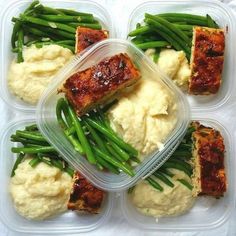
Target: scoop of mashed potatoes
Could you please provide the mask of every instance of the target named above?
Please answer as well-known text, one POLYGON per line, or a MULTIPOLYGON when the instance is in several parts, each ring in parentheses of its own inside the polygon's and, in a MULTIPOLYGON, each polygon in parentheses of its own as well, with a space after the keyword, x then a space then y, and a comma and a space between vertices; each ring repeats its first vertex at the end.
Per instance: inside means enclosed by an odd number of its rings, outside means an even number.
POLYGON ((173 94, 162 85, 158 80, 146 79, 144 78, 131 92, 123 94, 121 98, 108 112, 108 116, 112 127, 124 140, 126 142, 130 144, 140 152, 140 159, 142 159, 156 149, 163 149, 163 143, 175 126, 177 120, 176 117, 176 104, 173 97, 173 94))
POLYGON ((15 171, 15 175, 11 178, 10 183, 10 193, 12 197, 14 205, 18 213, 26 218, 31 219, 38 220, 42 220, 66 211, 72 185, 72 178, 66 173, 61 171, 57 168, 49 166, 44 163, 40 163, 33 169, 29 164, 30 158, 22 162, 15 171))
MULTIPOLYGON (((169 77, 171 78, 176 85, 184 89, 186 88, 191 75, 191 72, 189 64, 185 54, 183 51, 177 51, 173 49, 164 49, 162 50, 161 50, 159 58, 157 62, 158 67, 169 77)), ((152 58, 155 52, 155 49, 149 49, 144 53, 148 56, 152 58)))
POLYGON ((187 211, 194 205, 195 199, 192 195, 192 191, 179 182, 177 179, 183 179, 191 183, 190 178, 183 172, 174 169, 170 169, 175 176, 170 180, 175 186, 172 188, 157 179, 154 179, 164 188, 163 192, 162 192, 153 188, 150 184, 145 181, 143 181, 136 185, 131 195, 131 200, 138 211, 145 215, 156 217, 174 216, 183 214, 187 211))
POLYGON ((35 105, 38 101, 42 93, 51 81, 54 76, 58 71, 61 68, 70 60, 73 54, 69 49, 56 45, 46 45, 41 48, 37 48, 33 46, 24 49, 23 54, 24 58, 24 62, 18 63, 14 60, 11 65, 9 70, 8 81, 9 88, 12 93, 24 101, 30 104, 35 105))

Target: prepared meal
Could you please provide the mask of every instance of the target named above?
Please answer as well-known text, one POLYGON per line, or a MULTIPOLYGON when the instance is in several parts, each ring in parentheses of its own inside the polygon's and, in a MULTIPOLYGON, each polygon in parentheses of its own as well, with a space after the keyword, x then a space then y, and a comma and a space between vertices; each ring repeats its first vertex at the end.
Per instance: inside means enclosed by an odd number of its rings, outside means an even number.
POLYGON ((221 136, 220 132, 209 127, 206 127, 196 122, 192 124, 195 128, 197 130, 193 132, 193 144, 194 142, 193 151, 193 160, 194 164, 193 181, 194 185, 193 194, 196 196, 201 195, 205 195, 217 197, 221 197, 226 191, 227 184, 224 163, 224 157, 225 149, 223 137, 221 136))
POLYGON ((101 207, 105 193, 101 190, 95 187, 78 172, 72 169, 46 140, 38 130, 36 124, 25 126, 25 130, 17 130, 16 133, 11 135, 11 141, 21 143, 24 147, 12 147, 12 153, 19 153, 11 173, 10 188, 10 192, 15 208, 19 214, 28 219, 37 220, 44 220, 48 218, 54 217, 68 210, 73 210, 91 213, 95 214, 100 212, 101 207))
POLYGON ((221 79, 223 68, 224 58, 225 40, 224 31, 221 29, 215 29, 204 27, 193 27, 193 39, 191 63, 191 69, 192 73, 189 82, 189 93, 199 95, 205 95, 217 93, 220 87, 221 83, 221 79))
POLYGON ((75 49, 75 53, 79 53, 83 51, 83 50, 97 42, 98 42, 107 38, 108 38, 108 31, 106 30, 92 29, 79 26, 76 30, 76 40, 75 49))
POLYGON ((168 161, 167 161, 157 170, 150 176, 140 182, 129 190, 131 201, 142 214, 157 217, 175 216, 183 214, 193 207, 197 196, 203 195, 218 198, 223 196, 226 191, 226 176, 224 168, 224 141, 219 131, 212 128, 203 126, 198 122, 192 122, 183 140, 168 161))
POLYGON ((25 102, 32 105, 36 105, 43 92, 56 74, 65 64, 69 62, 75 52, 80 52, 87 47, 98 41, 108 37, 108 31, 102 31, 102 27, 100 23, 91 13, 79 12, 73 10, 52 8, 41 4, 38 0, 35 0, 26 8, 24 12, 17 17, 11 18, 14 25, 11 40, 12 51, 18 55, 11 64, 8 75, 8 88, 12 93, 25 102), (101 31, 103 36, 101 38, 101 31))
POLYGON ((207 95, 217 93, 221 83, 221 78, 223 69, 225 40, 224 35, 224 29, 217 29, 219 27, 209 15, 202 16, 184 13, 165 13, 154 15, 145 13, 144 26, 137 22, 136 29, 129 33, 129 37, 134 37, 131 40, 136 46, 145 51, 148 56, 176 83, 176 85, 187 91, 187 86, 189 94, 198 95, 207 95))

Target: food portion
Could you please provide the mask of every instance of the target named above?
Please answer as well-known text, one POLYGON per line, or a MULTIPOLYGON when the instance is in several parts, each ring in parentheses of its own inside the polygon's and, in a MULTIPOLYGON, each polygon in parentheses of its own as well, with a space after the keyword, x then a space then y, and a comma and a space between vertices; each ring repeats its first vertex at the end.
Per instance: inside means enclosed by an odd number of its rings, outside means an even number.
POLYGON ((138 81, 140 77, 140 73, 128 56, 127 54, 120 53, 120 54, 113 56, 109 58, 105 58, 96 65, 82 71, 77 72, 68 78, 65 82, 62 89, 60 91, 65 93, 65 95, 76 111, 77 114, 81 116, 95 107, 109 99, 121 90, 127 87, 132 85, 138 81))
POLYGON ((132 145, 135 149, 139 151, 139 159, 142 160, 149 154, 156 150, 161 150, 167 137, 175 127, 177 120, 177 108, 173 94, 157 80, 153 80, 148 78, 142 78, 139 84, 136 85, 132 92, 124 92, 118 102, 109 109, 107 113, 112 128, 116 132, 124 139, 124 141, 132 145))
POLYGON ((72 57, 72 52, 68 49, 58 45, 53 44, 51 45, 46 45, 41 48, 38 48, 34 45, 26 48, 23 53, 24 57, 24 62, 18 63, 14 60, 11 64, 9 71, 8 78, 8 85, 11 92, 18 97, 29 104, 36 105, 43 92, 47 87, 52 80, 55 75, 72 57))
MULTIPOLYGON (((183 214, 193 207, 195 202, 196 198, 192 197, 192 193, 190 189, 183 185, 178 179, 183 179, 188 182, 191 182, 190 177, 183 172, 175 169, 171 169, 173 176, 171 180, 173 186, 169 186, 164 183, 162 191, 158 191, 154 188, 146 181, 142 181, 138 184, 135 187, 131 194, 131 200, 134 205, 140 213, 148 216, 159 217, 175 216, 183 214)), ((161 180, 160 180, 155 177, 153 177, 158 184, 162 184, 161 180)))
POLYGON ((78 26, 76 30, 76 38, 75 53, 79 53, 88 47, 95 43, 108 38, 108 31, 104 30, 99 30, 82 27, 78 26))
POLYGON ((58 168, 48 165, 43 162, 32 168, 29 162, 32 162, 32 157, 29 157, 20 163, 15 171, 15 175, 11 178, 10 183, 10 192, 15 208, 19 214, 28 219, 37 220, 43 220, 50 217, 55 216, 66 211, 67 209, 67 203, 69 199, 70 192, 72 185, 72 177, 65 172, 63 172, 58 168))
POLYGON ((218 198, 223 196, 226 191, 227 187, 226 175, 224 165, 224 154, 225 150, 223 137, 221 136, 220 132, 210 127, 207 127, 195 121, 196 122, 192 122, 184 138, 172 155, 162 166, 151 175, 144 180, 140 181, 137 185, 129 189, 130 202, 136 207, 139 212, 145 215, 156 217, 176 216, 184 213, 192 208, 198 196, 205 196, 218 198))
POLYGON ((104 193, 102 190, 98 189, 92 185, 89 181, 78 172, 77 171, 74 175, 73 180, 73 186, 72 190, 70 194, 70 198, 68 204, 68 209, 73 210, 81 211, 85 211, 91 213, 96 214, 100 212, 101 205, 103 201, 104 193))
POLYGON ((227 186, 225 169, 224 164, 224 157, 225 149, 224 142, 223 138, 220 133, 212 128, 201 125, 197 122, 193 123, 197 130, 193 133, 193 137, 194 147, 193 152, 194 168, 193 177, 194 187, 193 192, 195 196, 201 195, 205 195, 217 197, 221 197, 226 191, 226 186, 227 186))
POLYGON ((68 210, 72 210, 96 214, 100 212, 105 194, 105 192, 96 188, 78 172, 73 170, 54 148, 48 143, 38 130, 36 125, 25 126, 25 130, 17 130, 16 133, 11 135, 11 141, 22 144, 24 147, 13 147, 11 152, 19 154, 18 155, 12 170, 10 182, 10 193, 15 207, 18 213, 27 219, 42 220, 53 217, 68 210))
MULTIPOLYGON (((173 49, 162 49, 160 52, 159 57, 156 63, 159 68, 160 69, 170 78, 172 79, 175 84, 181 88, 181 89, 186 90, 188 86, 188 82, 190 78, 191 74, 191 72, 189 64, 185 54, 184 51, 177 51, 173 49)), ((155 56, 155 49, 146 49, 145 54, 153 60, 155 56)))
POLYGON ((217 93, 220 87, 223 68, 224 56, 225 38, 223 29, 218 29, 219 27, 209 15, 203 16, 195 15, 184 13, 165 13, 154 15, 145 13, 144 24, 137 23, 136 29, 130 32, 128 36, 133 37, 131 40, 136 46, 145 51, 160 68, 164 72, 182 89, 188 91, 189 94, 198 95, 207 95, 217 93), (184 63, 180 66, 181 58, 175 58, 181 54, 185 54, 187 60, 184 59, 184 63), (175 69, 178 65, 179 70, 175 69))
POLYGON ((224 31, 221 29, 215 29, 204 27, 193 27, 193 41, 191 63, 191 70, 192 72, 189 85, 189 93, 200 95, 204 95, 213 94, 217 93, 220 87, 221 83, 221 79, 223 68, 224 58, 225 40, 224 31))
POLYGON ((34 0, 18 17, 13 17, 12 21, 14 25, 11 40, 12 52, 17 53, 17 57, 13 61, 10 66, 8 78, 8 85, 10 92, 27 103, 32 105, 36 105, 42 93, 59 70, 71 59, 73 54, 81 52, 87 47, 95 43, 108 37, 108 30, 103 30, 99 22, 91 13, 79 12, 73 10, 52 8, 41 4, 38 0, 34 0))

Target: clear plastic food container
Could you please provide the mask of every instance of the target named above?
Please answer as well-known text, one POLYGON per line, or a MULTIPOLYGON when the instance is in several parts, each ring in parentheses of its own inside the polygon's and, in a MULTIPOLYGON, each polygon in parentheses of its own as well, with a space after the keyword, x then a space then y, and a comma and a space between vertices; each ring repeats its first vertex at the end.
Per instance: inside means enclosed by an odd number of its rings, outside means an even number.
POLYGON ((225 166, 228 186, 227 191, 223 197, 219 199, 216 199, 212 197, 204 197, 202 196, 198 197, 193 208, 188 212, 180 216, 166 217, 156 219, 156 218, 144 215, 137 211, 131 200, 127 191, 123 192, 121 195, 121 203, 122 211, 124 216, 128 222, 136 227, 152 230, 174 230, 185 231, 196 230, 196 231, 209 229, 217 227, 224 223, 229 217, 231 212, 234 208, 235 188, 235 173, 234 169, 235 163, 233 142, 234 138, 233 135, 227 127, 223 125, 224 122, 220 120, 210 119, 207 115, 204 119, 202 115, 198 114, 199 115, 193 115, 193 120, 199 121, 202 124, 207 126, 212 127, 220 131, 224 139, 225 147, 226 151, 225 156, 225 166))
POLYGON ((191 95, 186 95, 190 103, 192 109, 200 109, 206 111, 213 110, 219 107, 224 105, 232 95, 234 90, 234 86, 236 85, 234 77, 235 75, 235 53, 233 53, 235 47, 236 35, 236 30, 234 26, 235 19, 230 8, 225 4, 221 3, 220 1, 208 0, 193 1, 181 0, 172 1, 170 0, 160 1, 162 0, 158 0, 154 1, 147 1, 139 5, 134 9, 129 18, 127 31, 126 36, 131 31, 135 29, 137 22, 143 22, 145 12, 146 13, 154 14, 174 12, 175 13, 187 13, 191 14, 204 15, 209 14, 219 25, 219 26, 225 30, 225 57, 223 73, 222 78, 222 83, 220 89, 217 94, 213 95, 197 95, 199 96, 191 95))
MULTIPOLYGON (((0 88, 0 95, 3 99, 11 108, 19 110, 25 112, 35 112, 36 106, 28 104, 19 98, 12 94, 8 87, 8 73, 10 65, 16 54, 11 52, 11 38, 13 26, 11 21, 12 17, 16 17, 25 10, 28 5, 33 1, 30 0, 13 0, 8 3, 3 10, 1 16, 1 41, 0 45, 1 49, 0 60, 0 69, 1 73, 0 88)), ((99 4, 95 2, 88 0, 80 0, 76 1, 70 0, 58 0, 54 1, 46 0, 41 2, 46 6, 69 9, 73 9, 78 11, 90 13, 94 14, 94 17, 100 21, 103 26, 103 28, 109 30, 110 37, 115 37, 114 33, 112 20, 107 10, 99 4)))
POLYGON ((112 39, 108 39, 98 43, 87 51, 80 57, 75 57, 73 61, 65 67, 57 77, 44 93, 38 105, 36 114, 38 127, 51 144, 62 154, 67 161, 84 175, 95 185, 105 190, 116 191, 125 189, 135 183, 138 179, 142 177, 154 167, 162 164, 168 157, 169 153, 181 139, 185 132, 189 122, 189 107, 187 102, 181 91, 167 78, 159 72, 155 65, 152 61, 148 58, 138 49, 132 44, 124 40, 112 39), (64 95, 56 91, 69 76, 77 71, 88 68, 102 60, 104 58, 123 52, 121 53, 127 53, 140 70, 142 75, 147 77, 153 77, 158 80, 173 96, 177 106, 177 123, 170 135, 166 139, 163 150, 157 151, 145 158, 145 160, 135 168, 135 177, 130 177, 124 174, 117 175, 100 171, 94 166, 90 164, 86 159, 76 152, 72 146, 66 138, 57 121, 55 112, 57 100, 64 95))
POLYGON ((9 184, 11 171, 16 158, 15 154, 11 153, 11 147, 15 144, 10 141, 10 137, 16 130, 20 129, 24 129, 25 126, 30 124, 35 123, 35 119, 31 118, 26 118, 19 121, 12 121, 1 134, 1 148, 0 169, 1 167, 0 178, 1 185, 0 194, 0 217, 2 221, 7 227, 16 232, 29 233, 32 235, 39 234, 70 234, 82 232, 87 232, 93 230, 102 225, 107 221, 110 216, 113 203, 113 195, 109 193, 104 200, 101 213, 95 215, 78 213, 70 211, 60 215, 60 216, 42 221, 38 221, 28 220, 22 217, 18 214, 14 208, 12 200, 9 191, 9 184))

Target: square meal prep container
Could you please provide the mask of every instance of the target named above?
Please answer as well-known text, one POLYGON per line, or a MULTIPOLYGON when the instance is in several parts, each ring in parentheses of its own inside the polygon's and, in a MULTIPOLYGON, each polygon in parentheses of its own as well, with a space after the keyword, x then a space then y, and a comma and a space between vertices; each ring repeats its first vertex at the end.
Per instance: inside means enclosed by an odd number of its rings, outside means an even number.
MULTIPOLYGON (((25 102, 12 94, 8 87, 8 73, 11 62, 16 57, 16 53, 11 52, 11 38, 13 27, 11 20, 13 16, 19 16, 19 14, 23 12, 32 1, 30 0, 13 0, 8 3, 3 10, 1 16, 1 37, 2 39, 0 43, 1 50, 0 59, 0 69, 1 73, 0 88, 0 95, 3 99, 9 106, 15 110, 19 110, 23 112, 35 112, 36 108, 36 105, 32 105, 25 102)), ((112 20, 110 15, 106 9, 99 4, 95 2, 88 0, 57 0, 53 1, 47 0, 42 0, 41 3, 47 6, 60 8, 73 9, 78 11, 90 13, 94 14, 94 17, 99 20, 103 27, 109 31, 109 37, 115 37, 112 20)))
POLYGON ((219 130, 224 139, 225 147, 226 151, 225 156, 225 167, 228 186, 224 197, 217 199, 210 197, 199 196, 196 201, 194 207, 188 212, 180 216, 157 218, 144 215, 138 212, 130 199, 129 194, 125 191, 121 193, 121 205, 123 214, 126 220, 135 227, 151 230, 161 230, 190 231, 208 230, 222 225, 229 217, 234 208, 235 190, 235 173, 234 168, 236 164, 236 161, 234 157, 235 152, 233 144, 234 138, 232 133, 224 124, 223 120, 221 119, 216 120, 199 114, 192 115, 192 120, 198 121, 202 124, 219 130))
POLYGON ((13 142, 10 141, 10 137, 16 130, 25 128, 25 126, 35 123, 35 118, 25 118, 18 121, 13 121, 8 124, 5 130, 1 134, 1 147, 0 169, 1 167, 0 176, 0 181, 1 185, 0 194, 0 217, 2 221, 7 227, 16 232, 29 233, 32 235, 39 234, 71 234, 83 232, 87 232, 95 229, 104 224, 108 220, 110 216, 113 203, 113 196, 111 193, 107 193, 103 203, 101 212, 95 215, 89 214, 78 213, 69 211, 58 216, 57 217, 41 221, 28 220, 19 215, 14 208, 12 200, 9 191, 9 184, 11 171, 15 161, 17 155, 11 152, 11 147, 15 146, 13 142))
POLYGON ((200 96, 192 95, 186 95, 192 109, 204 111, 214 110, 223 105, 227 102, 232 95, 236 84, 234 79, 235 75, 235 55, 234 51, 236 38, 236 29, 234 26, 235 19, 229 7, 219 1, 211 0, 201 0, 197 1, 179 0, 174 1, 168 0, 156 0, 154 1, 147 1, 143 3, 138 5, 132 12, 128 20, 128 25, 126 35, 131 31, 135 29, 138 22, 143 22, 144 16, 145 13, 156 14, 173 12, 178 13, 187 13, 191 14, 204 15, 209 14, 219 25, 219 26, 225 30, 225 50, 224 59, 225 57, 222 79, 222 83, 220 89, 217 94, 205 96, 205 95, 200 96))
POLYGON ((150 171, 154 167, 161 165, 168 157, 171 152, 180 141, 185 132, 189 122, 189 106, 183 94, 174 84, 174 83, 160 73, 154 63, 132 44, 125 40, 113 39, 108 39, 98 43, 87 51, 80 57, 75 57, 73 61, 67 65, 45 91, 38 105, 36 114, 37 118, 37 124, 42 133, 48 140, 64 157, 67 161, 84 175, 95 185, 103 189, 110 191, 117 191, 126 189, 135 183, 140 178, 150 171), (166 139, 163 150, 152 153, 139 165, 135 169, 135 177, 130 177, 123 173, 119 175, 114 174, 97 170, 97 168, 89 163, 86 159, 76 152, 65 136, 58 124, 55 112, 57 99, 65 95, 63 94, 58 94, 57 90, 68 77, 77 71, 88 68, 102 60, 104 58, 123 52, 121 53, 127 53, 131 59, 141 71, 141 74, 147 77, 154 77, 159 80, 168 91, 173 95, 177 105, 177 122, 175 127, 171 134, 166 139))

